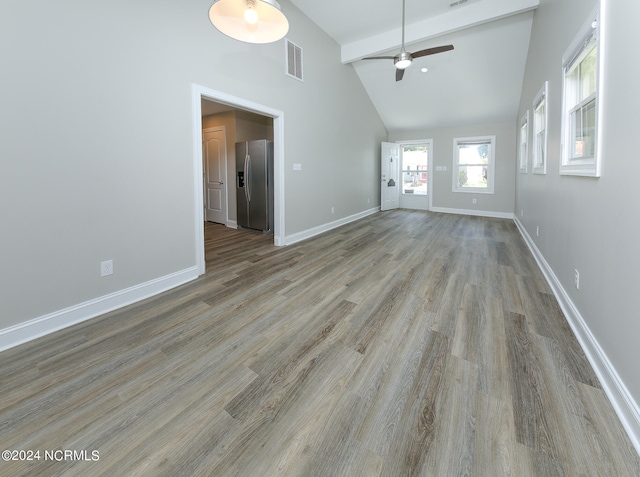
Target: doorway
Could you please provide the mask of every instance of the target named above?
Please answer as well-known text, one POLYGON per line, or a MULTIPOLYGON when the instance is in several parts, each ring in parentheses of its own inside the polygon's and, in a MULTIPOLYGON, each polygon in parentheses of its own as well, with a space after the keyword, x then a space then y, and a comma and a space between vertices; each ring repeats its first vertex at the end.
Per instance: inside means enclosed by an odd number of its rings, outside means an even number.
POLYGON ((273 122, 274 164, 274 245, 279 246, 285 245, 284 178, 284 156, 283 152, 284 134, 284 113, 278 110, 199 85, 193 84, 192 92, 193 150, 194 185, 195 193, 194 199, 195 209, 196 249, 196 260, 198 275, 205 274, 204 229, 205 217, 203 203, 203 199, 205 191, 203 177, 203 149, 202 144, 203 138, 202 105, 203 100, 214 102, 232 109, 242 110, 272 118, 273 122))
POLYGON ((399 141, 402 183, 402 189, 400 193, 400 207, 408 209, 429 210, 432 208, 433 198, 433 184, 432 175, 433 167, 432 148, 433 140, 422 140, 399 141))

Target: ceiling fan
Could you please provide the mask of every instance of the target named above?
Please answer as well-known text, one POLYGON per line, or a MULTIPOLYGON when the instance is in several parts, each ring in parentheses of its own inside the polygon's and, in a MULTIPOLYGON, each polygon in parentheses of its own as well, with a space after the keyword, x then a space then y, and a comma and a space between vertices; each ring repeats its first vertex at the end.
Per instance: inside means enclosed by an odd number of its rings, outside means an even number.
POLYGON ((363 60, 392 59, 396 68, 396 81, 399 81, 403 79, 405 69, 411 65, 413 59, 452 50, 454 49, 453 45, 447 45, 425 49, 412 53, 405 51, 405 0, 402 1, 402 41, 400 53, 394 56, 385 56, 369 57, 363 58, 363 60))

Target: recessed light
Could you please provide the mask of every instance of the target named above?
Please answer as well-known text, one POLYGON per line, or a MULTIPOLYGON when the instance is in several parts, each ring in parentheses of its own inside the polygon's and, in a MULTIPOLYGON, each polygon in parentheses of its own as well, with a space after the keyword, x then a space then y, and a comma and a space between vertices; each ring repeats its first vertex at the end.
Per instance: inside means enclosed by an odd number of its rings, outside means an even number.
POLYGON ((424 67, 422 67, 420 71, 423 73, 424 73, 428 72, 428 68, 424 67))

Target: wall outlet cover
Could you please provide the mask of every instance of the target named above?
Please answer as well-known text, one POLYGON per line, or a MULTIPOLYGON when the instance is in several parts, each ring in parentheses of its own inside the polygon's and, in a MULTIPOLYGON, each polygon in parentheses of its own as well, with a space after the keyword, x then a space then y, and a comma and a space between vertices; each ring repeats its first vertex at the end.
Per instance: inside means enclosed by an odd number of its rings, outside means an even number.
POLYGON ((109 260, 105 261, 104 261, 100 263, 101 270, 101 277, 108 276, 113 274, 113 260, 109 260))

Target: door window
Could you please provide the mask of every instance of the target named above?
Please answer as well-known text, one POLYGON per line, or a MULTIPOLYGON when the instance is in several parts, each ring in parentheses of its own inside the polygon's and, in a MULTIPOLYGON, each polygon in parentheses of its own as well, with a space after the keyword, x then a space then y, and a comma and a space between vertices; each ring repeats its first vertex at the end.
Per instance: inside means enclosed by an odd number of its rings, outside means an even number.
POLYGON ((428 145, 402 145, 402 167, 403 185, 402 194, 427 195, 428 191, 428 145))

